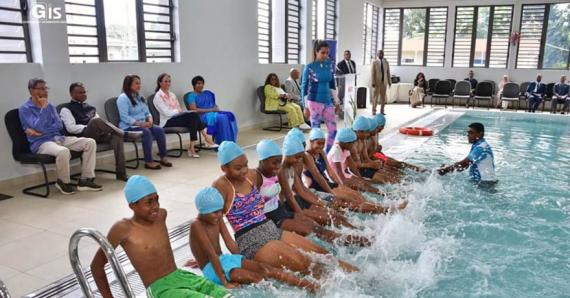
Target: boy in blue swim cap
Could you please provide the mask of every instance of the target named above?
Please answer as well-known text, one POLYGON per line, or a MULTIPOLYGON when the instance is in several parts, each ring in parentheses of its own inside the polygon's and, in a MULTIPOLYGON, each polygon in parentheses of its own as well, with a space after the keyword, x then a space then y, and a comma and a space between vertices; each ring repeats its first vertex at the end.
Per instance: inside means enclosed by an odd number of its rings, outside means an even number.
MULTIPOLYGON (((177 269, 168 234, 166 223, 167 211, 160 207, 158 194, 153 184, 144 176, 135 175, 129 178, 124 189, 126 200, 134 214, 131 218, 121 220, 114 224, 106 237, 114 248, 121 245, 141 279, 146 288, 149 297, 214 297, 218 298, 233 297, 227 290, 204 278, 184 270, 177 269)), ((112 297, 104 267, 108 260, 100 248, 91 263, 91 270, 99 291, 103 297, 112 297)))
POLYGON ((264 278, 271 278, 315 292, 319 287, 315 284, 298 278, 294 275, 262 263, 253 260, 249 260, 240 255, 237 243, 233 240, 227 227, 222 218, 222 213, 224 201, 219 191, 212 187, 206 187, 198 192, 195 202, 199 215, 190 225, 190 247, 198 265, 207 279, 219 285, 223 285, 227 288, 235 288, 242 284, 260 283, 264 278), (231 254, 223 254, 220 245, 221 236, 231 254))

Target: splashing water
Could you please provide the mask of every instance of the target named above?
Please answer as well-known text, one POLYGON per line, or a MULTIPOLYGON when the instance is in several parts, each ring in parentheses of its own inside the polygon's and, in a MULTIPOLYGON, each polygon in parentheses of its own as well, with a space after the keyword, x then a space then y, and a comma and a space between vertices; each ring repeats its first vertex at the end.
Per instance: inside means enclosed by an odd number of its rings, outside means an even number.
MULTIPOLYGON (((443 177, 433 174, 426 178, 411 175, 400 185, 382 186, 389 194, 389 199, 398 199, 405 193, 410 205, 403 211, 386 215, 372 216, 348 213, 349 219, 360 228, 359 233, 374 239, 372 246, 363 248, 334 247, 313 237, 311 239, 330 250, 339 258, 359 267, 361 272, 347 274, 330 263, 333 269, 322 282, 319 297, 568 297, 570 292, 570 194, 570 119, 548 117, 526 118, 522 115, 479 113, 467 113, 410 154, 407 162, 434 168, 442 164, 463 159, 469 150, 465 134, 467 125, 472 122, 482 122, 486 128, 485 137, 493 148, 499 183, 493 191, 479 189, 469 181, 467 173, 456 173, 443 177)), ((250 286, 236 292, 237 297, 312 297, 304 291, 274 282, 265 282, 259 285, 250 286)))

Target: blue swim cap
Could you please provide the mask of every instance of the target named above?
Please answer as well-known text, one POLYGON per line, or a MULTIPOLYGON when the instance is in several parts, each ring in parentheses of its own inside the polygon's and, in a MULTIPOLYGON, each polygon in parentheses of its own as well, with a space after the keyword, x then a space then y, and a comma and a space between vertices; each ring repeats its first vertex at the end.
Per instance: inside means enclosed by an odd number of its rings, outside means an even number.
POLYGON ((314 128, 310 131, 309 140, 312 141, 320 139, 325 139, 325 135, 323 131, 319 128, 314 128))
POLYGON ((368 131, 369 129, 369 123, 365 116, 358 116, 354 121, 352 127, 354 131, 368 131))
POLYGON ((302 144, 298 139, 297 137, 293 136, 286 136, 284 141, 283 144, 283 155, 286 156, 291 156, 297 154, 301 152, 304 152, 304 148, 302 144))
POLYGON ((296 128, 292 128, 288 133, 287 136, 295 137, 299 142, 304 143, 305 141, 305 137, 303 133, 300 129, 296 128))
POLYGON ((206 214, 215 212, 223 209, 224 204, 224 200, 220 192, 216 188, 212 187, 207 187, 200 190, 196 195, 195 204, 198 210, 199 214, 206 214))
POLYGON ((356 134, 355 133, 352 129, 348 128, 342 128, 337 132, 336 139, 338 142, 347 143, 355 142, 357 138, 356 134))
POLYGON ((377 121, 373 118, 368 118, 367 116, 366 120, 367 119, 369 126, 369 132, 375 132, 378 125, 377 126, 377 121))
POLYGON ((229 163, 238 157, 245 154, 243 150, 240 146, 235 143, 231 141, 223 141, 218 148, 218 155, 217 153, 218 160, 221 165, 225 165, 229 163))
POLYGON ((157 192, 154 186, 147 177, 139 175, 134 175, 129 178, 124 188, 124 192, 126 199, 129 204, 134 203, 138 201, 146 196, 157 192))
POLYGON ((378 115, 377 113, 374 117, 377 123, 377 126, 385 126, 386 120, 384 115, 380 113, 378 115))
POLYGON ((267 139, 263 139, 265 140, 262 140, 257 144, 256 149, 258 156, 259 160, 265 160, 271 157, 278 156, 282 156, 282 153, 280 148, 274 141, 267 139))

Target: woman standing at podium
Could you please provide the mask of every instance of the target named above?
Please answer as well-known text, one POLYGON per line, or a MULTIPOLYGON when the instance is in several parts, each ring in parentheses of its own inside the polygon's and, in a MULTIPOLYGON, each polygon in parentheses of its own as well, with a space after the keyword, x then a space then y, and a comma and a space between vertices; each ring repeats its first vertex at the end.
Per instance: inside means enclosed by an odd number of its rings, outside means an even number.
POLYGON ((314 61, 306 65, 303 73, 301 87, 301 96, 305 103, 306 110, 310 115, 311 128, 320 128, 321 121, 325 122, 328 133, 326 145, 327 153, 333 145, 337 130, 336 123, 336 114, 340 109, 340 102, 337 95, 334 73, 335 73, 335 64, 328 58, 329 46, 326 41, 316 41, 313 51, 314 61))

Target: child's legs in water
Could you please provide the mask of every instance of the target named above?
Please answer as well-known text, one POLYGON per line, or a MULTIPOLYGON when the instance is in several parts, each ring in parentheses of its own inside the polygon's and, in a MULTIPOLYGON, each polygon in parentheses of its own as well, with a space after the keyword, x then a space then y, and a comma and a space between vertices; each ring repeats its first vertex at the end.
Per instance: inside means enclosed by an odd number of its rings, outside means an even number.
MULTIPOLYGON (((283 271, 283 270, 256 261, 244 259, 242 263, 242 269, 255 273, 261 279, 255 283, 260 281, 264 278, 269 278, 280 281, 284 282, 290 285, 308 289, 314 292, 318 289, 318 286, 306 280, 300 279, 294 275, 283 271)), ((233 275, 232 278, 233 281, 233 275)))
POLYGON ((235 268, 231 270, 230 275, 230 282, 234 283, 245 284, 258 283, 262 281, 263 280, 263 276, 259 273, 245 268, 244 264, 249 261, 245 259, 242 262, 242 268, 235 268))
MULTIPOLYGON (((330 252, 324 248, 314 243, 308 239, 290 232, 284 231, 282 235, 281 240, 294 247, 309 253, 316 253, 326 255, 330 254, 330 252)), ((358 271, 358 268, 351 265, 345 262, 338 260, 339 264, 344 270, 349 272, 358 271)), ((330 255, 331 259, 336 259, 334 256, 330 255)))
POLYGON ((272 240, 262 247, 255 255, 253 259, 256 261, 278 268, 286 268, 292 271, 305 274, 309 274, 309 267, 311 263, 308 257, 302 254, 289 244, 279 240, 272 240))
POLYGON ((347 218, 335 211, 325 208, 312 205, 311 208, 303 210, 303 214, 310 218, 314 220, 318 223, 322 225, 328 225, 333 224, 337 226, 343 226, 352 228, 356 227, 350 223, 347 218))

